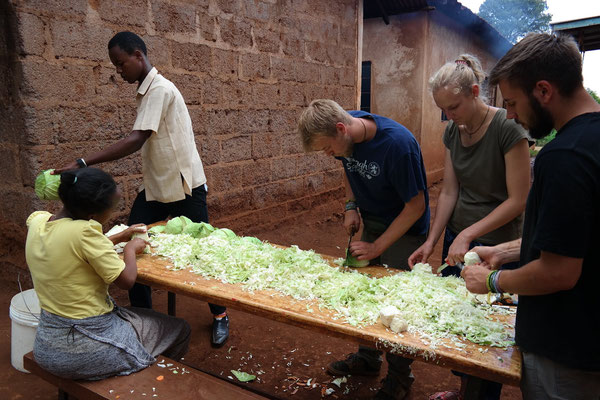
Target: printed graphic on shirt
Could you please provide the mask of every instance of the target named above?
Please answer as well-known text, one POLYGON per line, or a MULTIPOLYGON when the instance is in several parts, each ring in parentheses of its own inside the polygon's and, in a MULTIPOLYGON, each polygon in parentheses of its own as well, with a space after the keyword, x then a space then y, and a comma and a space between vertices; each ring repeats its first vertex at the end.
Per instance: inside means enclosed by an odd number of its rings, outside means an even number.
POLYGON ((349 173, 356 172, 362 176, 363 178, 370 179, 379 175, 381 170, 379 164, 375 162, 369 162, 366 160, 362 162, 350 157, 346 157, 347 164, 346 166, 349 173))

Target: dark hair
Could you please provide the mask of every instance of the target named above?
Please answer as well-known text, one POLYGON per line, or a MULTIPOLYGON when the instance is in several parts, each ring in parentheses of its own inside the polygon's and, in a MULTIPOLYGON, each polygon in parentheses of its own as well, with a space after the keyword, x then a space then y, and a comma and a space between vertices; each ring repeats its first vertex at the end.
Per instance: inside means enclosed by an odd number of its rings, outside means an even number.
POLYGON ((526 93, 531 93, 537 82, 541 80, 545 80, 556 85, 561 96, 569 97, 578 88, 582 86, 583 79, 582 72, 582 58, 575 40, 570 35, 562 34, 530 33, 503 56, 491 71, 489 79, 491 85, 497 85, 502 79, 521 89, 526 93))
POLYGON ((145 44, 143 40, 139 36, 134 33, 127 31, 117 33, 109 42, 108 45, 108 50, 116 46, 118 46, 129 55, 133 54, 135 50, 140 50, 147 56, 147 49, 145 44))
POLYGON ((58 191, 59 196, 66 208, 74 219, 88 219, 93 214, 97 214, 102 213, 109 209, 113 206, 113 196, 117 189, 116 183, 111 175, 99 169, 88 167, 88 168, 66 171, 61 174, 61 181, 58 191))

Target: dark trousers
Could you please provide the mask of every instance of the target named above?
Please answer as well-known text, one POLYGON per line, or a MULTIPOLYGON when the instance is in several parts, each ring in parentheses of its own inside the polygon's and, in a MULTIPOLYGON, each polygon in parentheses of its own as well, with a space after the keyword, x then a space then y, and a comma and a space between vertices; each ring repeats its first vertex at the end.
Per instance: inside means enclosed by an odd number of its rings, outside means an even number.
MULTIPOLYGON (((389 267, 404 270, 409 270, 408 263, 408 259, 411 254, 424 243, 426 239, 426 235, 412 235, 406 234, 390 246, 378 258, 369 261, 371 265, 381 265, 385 264, 389 267)), ((407 390, 415 380, 411 369, 412 359, 403 357, 386 351, 386 359, 388 362, 388 377, 397 381, 407 390)), ((371 243, 381 236, 390 225, 382 221, 377 218, 366 215, 362 215, 364 225, 361 240, 371 243)), ((382 361, 382 351, 368 346, 360 345, 357 355, 367 362, 370 368, 377 369, 381 367, 382 361)))
MULTIPOLYGON (((481 396, 481 400, 496 400, 500 399, 502 384, 500 383, 482 379, 481 396)), ((444 239, 442 255, 442 263, 446 258, 449 252, 449 248, 455 239, 457 234, 448 228, 446 228, 444 239)), ((449 266, 442 271, 442 276, 448 276, 452 275, 456 276, 460 276, 460 268, 453 266, 449 266)), ((499 269, 514 269, 518 267, 518 262, 513 262, 502 265, 499 269)), ((469 244, 469 249, 478 246, 490 246, 490 245, 481 243, 476 241, 474 241, 469 244)), ((464 379, 468 380, 470 376, 453 370, 452 373, 464 379)))
MULTIPOLYGON (((192 195, 186 195, 185 199, 179 201, 168 203, 164 203, 156 201, 146 201, 145 190, 143 190, 138 194, 133 204, 128 221, 128 225, 138 224, 136 223, 150 224, 164 220, 170 217, 185 216, 189 218, 194 222, 204 222, 208 223, 208 216, 205 185, 202 185, 192 190, 192 195)), ((129 298, 132 307, 152 308, 151 287, 137 283, 129 291, 129 298)), ((215 315, 225 313, 226 307, 209 303, 211 313, 215 315)))

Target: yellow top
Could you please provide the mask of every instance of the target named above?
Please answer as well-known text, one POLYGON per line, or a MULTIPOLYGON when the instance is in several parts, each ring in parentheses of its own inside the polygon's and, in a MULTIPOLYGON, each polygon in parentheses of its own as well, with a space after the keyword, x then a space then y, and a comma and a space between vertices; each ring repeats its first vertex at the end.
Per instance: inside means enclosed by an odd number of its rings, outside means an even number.
POLYGON ((138 88, 136 100, 137 106, 137 116, 132 130, 149 130, 154 131, 141 149, 143 165, 143 179, 147 201, 155 200, 165 203, 183 200, 186 194, 191 194, 191 190, 206 183, 206 179, 200 157, 195 143, 191 120, 187 107, 181 94, 174 84, 160 75, 154 67, 148 74, 138 88))
POLYGON ((44 211, 36 211, 27 218, 28 233, 26 243, 26 260, 31 273, 35 290, 38 296, 41 308, 56 315, 72 319, 80 319, 105 314, 114 309, 108 295, 108 287, 121 273, 126 266, 114 250, 112 242, 103 234, 101 224, 93 220, 74 220, 67 218, 50 221, 51 213, 44 211))

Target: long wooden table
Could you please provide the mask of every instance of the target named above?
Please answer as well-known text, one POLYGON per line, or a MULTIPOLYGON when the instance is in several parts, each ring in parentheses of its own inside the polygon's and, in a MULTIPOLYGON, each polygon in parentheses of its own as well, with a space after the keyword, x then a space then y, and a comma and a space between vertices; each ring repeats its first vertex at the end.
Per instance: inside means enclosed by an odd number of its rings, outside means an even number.
MULTIPOLYGON (((207 279, 188 270, 173 271, 167 268, 172 263, 161 257, 145 254, 138 257, 138 281, 144 284, 164 289, 172 293, 179 294, 244 311, 289 324, 321 332, 385 350, 389 350, 392 344, 395 353, 428 363, 446 367, 478 377, 510 385, 518 386, 521 375, 521 355, 517 348, 513 347, 506 349, 477 345, 467 341, 467 345, 464 349, 448 348, 440 346, 433 350, 417 336, 406 332, 399 336, 388 330, 380 323, 360 328, 351 326, 335 316, 333 312, 319 309, 315 301, 300 301, 273 291, 244 291, 241 284, 227 284, 215 279, 207 279)), ((361 272, 376 276, 381 276, 390 272, 382 267, 361 268, 361 272)), ((174 294, 169 298, 174 301, 174 294)), ((513 314, 509 319, 514 320, 513 314)))

